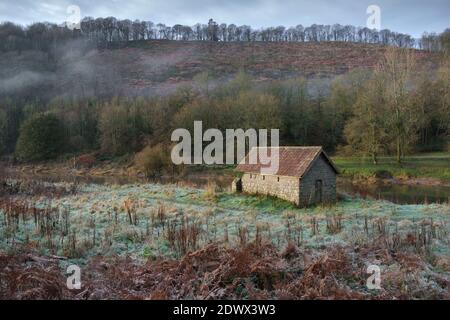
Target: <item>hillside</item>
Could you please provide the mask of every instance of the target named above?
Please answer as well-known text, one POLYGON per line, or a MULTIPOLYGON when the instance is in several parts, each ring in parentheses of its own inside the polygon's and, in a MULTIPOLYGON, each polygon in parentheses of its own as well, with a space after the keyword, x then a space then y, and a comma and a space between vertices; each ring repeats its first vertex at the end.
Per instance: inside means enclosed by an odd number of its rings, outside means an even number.
MULTIPOLYGON (((163 94, 171 91, 179 85, 191 82, 194 76, 203 71, 209 71, 215 79, 223 82, 241 69, 252 75, 257 82, 301 76, 309 78, 330 78, 356 68, 372 68, 386 49, 379 45, 334 42, 326 43, 260 42, 192 42, 157 40, 132 42, 123 47, 99 50, 89 48, 86 44, 74 43, 58 49, 52 54, 34 51, 14 52, 0 54, 0 92, 4 94, 45 94, 49 98, 62 95, 71 96, 147 95, 155 93, 163 94)), ((419 63, 433 69, 438 58, 438 54, 418 51, 419 63)))

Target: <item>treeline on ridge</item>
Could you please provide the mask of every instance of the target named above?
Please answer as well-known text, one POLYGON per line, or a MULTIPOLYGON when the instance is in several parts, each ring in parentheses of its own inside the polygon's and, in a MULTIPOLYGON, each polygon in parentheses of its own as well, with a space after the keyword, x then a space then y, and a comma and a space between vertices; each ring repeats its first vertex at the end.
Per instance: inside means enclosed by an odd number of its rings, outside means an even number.
POLYGON ((51 23, 34 23, 26 27, 9 22, 3 22, 0 26, 0 50, 4 51, 36 49, 45 51, 49 51, 56 45, 75 38, 87 39, 100 47, 107 47, 111 43, 158 39, 192 41, 221 41, 225 42, 240 41, 287 42, 318 42, 333 41, 371 43, 436 51, 448 51, 450 47, 450 29, 445 30, 442 34, 426 33, 419 39, 415 39, 409 35, 392 31, 387 29, 377 30, 349 25, 325 25, 315 24, 305 27, 300 24, 293 27, 281 26, 255 29, 250 26, 221 23, 217 23, 211 18, 207 24, 198 23, 193 26, 177 24, 171 27, 161 23, 156 24, 150 21, 130 20, 120 20, 113 17, 99 18, 85 17, 80 23, 80 29, 67 28, 67 24, 59 25, 51 23))

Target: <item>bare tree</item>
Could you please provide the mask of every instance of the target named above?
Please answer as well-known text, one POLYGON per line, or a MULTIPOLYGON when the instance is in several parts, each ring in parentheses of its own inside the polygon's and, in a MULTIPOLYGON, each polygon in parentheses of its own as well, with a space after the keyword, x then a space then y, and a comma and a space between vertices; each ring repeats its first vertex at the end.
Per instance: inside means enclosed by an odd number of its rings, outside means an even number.
POLYGON ((219 28, 217 23, 212 19, 210 19, 208 23, 208 27, 207 32, 208 36, 208 40, 213 41, 218 41, 219 39, 218 34, 219 28))
POLYGON ((397 162, 400 163, 408 149, 414 141, 417 130, 416 126, 418 121, 417 114, 412 108, 409 102, 408 86, 415 64, 415 57, 413 52, 408 49, 396 49, 391 47, 386 49, 386 53, 376 69, 376 75, 381 78, 384 84, 384 98, 386 102, 389 118, 387 119, 392 137, 395 146, 397 162))

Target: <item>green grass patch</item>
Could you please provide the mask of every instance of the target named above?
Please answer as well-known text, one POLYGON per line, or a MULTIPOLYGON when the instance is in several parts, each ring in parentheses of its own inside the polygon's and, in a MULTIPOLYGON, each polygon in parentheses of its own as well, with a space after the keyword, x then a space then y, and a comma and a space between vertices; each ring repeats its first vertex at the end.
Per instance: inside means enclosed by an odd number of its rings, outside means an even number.
POLYGON ((241 195, 241 196, 231 193, 221 193, 218 197, 218 204, 230 208, 236 208, 249 207, 256 210, 264 210, 267 212, 278 212, 281 210, 293 210, 297 208, 291 203, 278 198, 269 196, 261 195, 241 195))
POLYGON ((353 178, 364 178, 375 177, 389 173, 394 177, 433 178, 450 181, 450 153, 431 153, 406 157, 402 163, 398 164, 394 157, 381 157, 377 165, 373 164, 371 160, 367 158, 363 158, 333 157, 333 160, 340 170, 342 175, 353 178))

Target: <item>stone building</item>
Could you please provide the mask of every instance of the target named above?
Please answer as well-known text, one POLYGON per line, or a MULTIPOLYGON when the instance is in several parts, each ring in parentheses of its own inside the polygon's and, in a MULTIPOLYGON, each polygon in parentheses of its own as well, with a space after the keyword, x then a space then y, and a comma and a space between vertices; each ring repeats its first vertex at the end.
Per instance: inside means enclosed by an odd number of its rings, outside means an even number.
POLYGON ((243 161, 238 165, 236 170, 243 173, 242 177, 234 180, 232 188, 237 192, 242 192, 250 194, 257 194, 274 196, 294 203, 298 206, 307 206, 312 204, 325 203, 331 203, 336 201, 336 175, 339 173, 336 167, 321 147, 279 147, 279 166, 276 174, 261 174, 261 163, 249 164, 253 152, 259 153, 258 148, 253 148, 243 161))

